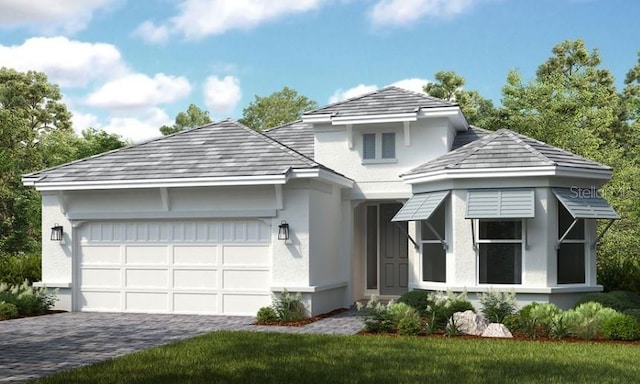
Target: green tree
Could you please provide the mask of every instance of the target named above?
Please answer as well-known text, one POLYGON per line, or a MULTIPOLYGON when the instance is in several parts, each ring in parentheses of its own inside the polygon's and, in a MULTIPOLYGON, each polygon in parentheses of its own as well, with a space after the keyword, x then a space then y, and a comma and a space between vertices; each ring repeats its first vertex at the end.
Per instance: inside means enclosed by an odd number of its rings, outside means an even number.
POLYGON ((208 111, 204 111, 194 104, 190 104, 186 112, 181 112, 176 116, 174 126, 168 126, 165 125, 160 128, 160 132, 164 135, 168 135, 188 129, 195 128, 212 122, 208 111))
POLYGON ((120 136, 116 134, 110 134, 102 130, 98 130, 92 127, 83 130, 81 136, 76 135, 73 131, 54 131, 42 138, 40 145, 44 167, 51 167, 98 154, 120 148, 131 143, 120 136))
POLYGON ((243 111, 243 116, 239 122, 255 130, 261 131, 297 120, 304 112, 318 108, 317 102, 305 96, 299 94, 294 90, 285 86, 281 91, 277 91, 266 97, 255 96, 255 100, 250 103, 243 111))
POLYGON ((436 82, 429 83, 424 86, 424 90, 428 95, 445 100, 452 101, 458 103, 463 113, 470 124, 489 129, 498 129, 497 111, 491 100, 483 98, 478 91, 474 90, 468 91, 464 89, 465 79, 461 76, 452 71, 439 71, 434 76, 436 82))
POLYGON ((20 252, 32 252, 39 249, 40 221, 39 195, 31 188, 24 187, 21 182, 21 175, 41 168, 44 164, 40 145, 44 137, 54 131, 71 131, 71 115, 61 101, 62 96, 57 86, 48 82, 46 75, 39 72, 31 71, 24 73, 9 68, 0 68, 0 157, 2 161, 0 165, 0 254, 16 254, 20 252))

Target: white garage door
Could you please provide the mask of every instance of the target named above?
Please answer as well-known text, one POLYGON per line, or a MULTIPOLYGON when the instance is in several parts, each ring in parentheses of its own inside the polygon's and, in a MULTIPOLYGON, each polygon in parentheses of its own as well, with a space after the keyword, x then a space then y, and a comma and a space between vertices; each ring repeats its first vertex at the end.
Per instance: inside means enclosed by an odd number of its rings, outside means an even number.
POLYGON ((270 305, 270 226, 259 220, 237 221, 181 221, 91 222, 80 226, 77 271, 77 308, 82 311, 138 312, 255 315, 260 306, 270 305))

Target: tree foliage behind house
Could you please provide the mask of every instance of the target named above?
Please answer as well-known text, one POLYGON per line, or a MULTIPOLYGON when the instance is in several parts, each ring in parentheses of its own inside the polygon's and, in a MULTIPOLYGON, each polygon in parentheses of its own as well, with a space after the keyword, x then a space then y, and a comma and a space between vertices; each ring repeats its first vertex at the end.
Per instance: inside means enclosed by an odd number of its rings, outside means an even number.
POLYGON ((317 102, 307 97, 288 87, 285 87, 280 91, 275 92, 268 96, 262 97, 256 95, 254 100, 243 111, 243 117, 238 121, 246 126, 258 131, 264 130, 298 120, 304 112, 318 108, 317 102))
POLYGON ((61 100, 62 96, 57 85, 49 83, 45 74, 33 71, 19 72, 13 69, 0 68, 0 160, 0 231, 0 256, 24 253, 38 253, 40 249, 40 222, 41 218, 40 195, 32 188, 23 186, 20 178, 23 174, 120 147, 126 144, 120 137, 90 128, 84 131, 82 137, 77 136, 72 129, 71 114, 61 100))
POLYGON ((175 119, 175 122, 173 126, 165 126, 160 127, 160 132, 164 135, 168 135, 179 132, 183 130, 195 128, 212 122, 208 111, 203 110, 194 104, 190 104, 187 111, 178 113, 175 119))

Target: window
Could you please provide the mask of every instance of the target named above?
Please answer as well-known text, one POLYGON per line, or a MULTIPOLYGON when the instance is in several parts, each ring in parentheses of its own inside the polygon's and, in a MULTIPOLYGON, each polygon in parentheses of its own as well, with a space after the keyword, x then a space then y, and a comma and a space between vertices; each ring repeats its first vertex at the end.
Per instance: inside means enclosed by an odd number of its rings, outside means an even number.
POLYGON ((444 239, 445 233, 445 204, 440 204, 437 210, 432 214, 428 220, 422 220, 421 225, 422 259, 422 280, 428 282, 446 282, 446 252, 438 236, 444 239), (428 225, 429 223, 436 233, 428 225))
POLYGON ((389 133, 369 133, 363 134, 363 143, 362 154, 363 160, 372 161, 396 160, 396 146, 395 133, 391 132, 389 133))
POLYGON ((521 284, 522 268, 522 254, 523 236, 522 220, 480 220, 478 230, 479 234, 477 243, 479 248, 479 282, 482 284, 521 284))
MULTIPOLYGON (((557 253, 557 284, 574 284, 585 283, 585 236, 584 219, 577 219, 577 222, 559 246, 557 253)), ((561 203, 558 203, 558 235, 560 239, 563 236, 572 224, 574 219, 570 213, 561 203)))

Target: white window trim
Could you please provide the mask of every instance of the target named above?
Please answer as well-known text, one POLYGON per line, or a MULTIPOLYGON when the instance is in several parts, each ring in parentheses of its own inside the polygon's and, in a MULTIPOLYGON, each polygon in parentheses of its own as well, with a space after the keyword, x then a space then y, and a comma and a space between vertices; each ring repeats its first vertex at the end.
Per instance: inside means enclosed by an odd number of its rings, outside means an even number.
POLYGON ((477 219, 477 226, 475 226, 476 258, 476 281, 478 286, 493 286, 498 285, 501 287, 520 287, 525 285, 525 273, 523 266, 525 265, 526 249, 526 241, 527 237, 526 233, 527 229, 526 223, 526 219, 495 219, 491 218, 489 219, 477 219), (521 253, 520 268, 521 274, 520 279, 520 283, 503 284, 489 283, 480 283, 480 244, 521 244, 521 253), (521 235, 520 239, 480 239, 480 221, 521 221, 521 235))
POLYGON ((363 136, 361 147, 362 155, 361 153, 362 161, 362 165, 371 164, 384 164, 397 163, 397 140, 398 134, 394 131, 383 131, 381 132, 365 132, 361 135, 363 136), (382 158, 382 134, 392 133, 394 134, 395 158, 382 158), (364 135, 368 134, 375 135, 375 158, 371 159, 364 159, 364 135))

